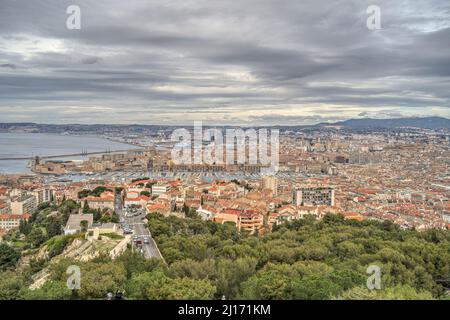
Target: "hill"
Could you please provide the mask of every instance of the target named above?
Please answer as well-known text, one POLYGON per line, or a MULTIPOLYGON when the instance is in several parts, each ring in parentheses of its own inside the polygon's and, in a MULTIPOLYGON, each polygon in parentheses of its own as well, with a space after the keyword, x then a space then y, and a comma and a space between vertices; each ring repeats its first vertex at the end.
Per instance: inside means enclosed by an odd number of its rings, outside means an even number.
POLYGON ((68 257, 51 264, 46 283, 36 290, 28 289, 38 268, 18 273, 9 267, 0 276, 0 299, 69 299, 72 293, 66 286, 67 277, 66 268, 74 263, 81 268, 81 288, 77 294, 80 299, 104 299, 108 291, 125 290, 125 299, 222 299, 289 299, 449 299, 441 282, 450 279, 450 230, 432 230, 422 233, 412 230, 402 230, 391 222, 359 221, 345 220, 342 216, 327 215, 319 222, 310 217, 278 226, 269 234, 261 236, 251 236, 237 232, 233 224, 221 224, 203 221, 198 217, 182 219, 172 216, 167 218, 155 213, 149 215, 149 227, 168 264, 152 259, 146 260, 140 255, 129 250, 115 260, 107 256, 101 256, 89 261, 81 261, 68 257), (367 272, 369 266, 378 266, 381 273, 381 286, 379 290, 368 290, 366 284, 369 276, 367 272))
POLYGON ((343 126, 349 128, 392 128, 411 127, 429 129, 440 129, 444 128, 449 129, 450 127, 450 119, 445 118, 441 117, 415 117, 411 118, 382 119, 362 118, 364 119, 351 119, 331 124, 329 123, 322 123, 317 126, 325 126, 336 125, 343 126))

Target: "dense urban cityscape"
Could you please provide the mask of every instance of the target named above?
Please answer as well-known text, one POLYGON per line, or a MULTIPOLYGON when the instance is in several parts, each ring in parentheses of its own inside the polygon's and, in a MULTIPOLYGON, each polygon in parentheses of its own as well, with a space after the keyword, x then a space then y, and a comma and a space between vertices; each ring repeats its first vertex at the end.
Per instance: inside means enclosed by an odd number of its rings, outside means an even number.
MULTIPOLYGON (((321 221, 335 215, 349 221, 383 223, 388 221, 400 231, 431 232, 450 229, 450 153, 450 133, 448 125, 433 129, 419 125, 415 127, 368 127, 348 126, 344 122, 314 126, 281 128, 278 171, 267 174, 261 164, 248 164, 248 151, 244 163, 220 164, 174 164, 170 152, 176 143, 169 137, 173 127, 147 127, 144 136, 129 131, 133 128, 115 128, 113 137, 108 137, 109 126, 102 128, 101 138, 118 140, 135 148, 125 151, 105 150, 102 154, 88 155, 85 150, 81 160, 63 160, 34 156, 28 160, 29 172, 18 174, 3 174, 0 178, 0 236, 12 252, 19 252, 13 265, 19 270, 37 268, 29 280, 29 291, 36 294, 49 280, 52 268, 59 260, 90 261, 106 255, 113 260, 131 250, 145 258, 171 264, 180 259, 159 240, 164 232, 157 219, 174 219, 202 221, 235 228, 235 237, 264 237, 283 226, 304 220, 321 221)), ((30 131, 30 125, 14 124, 3 130, 19 134, 30 131)), ((59 127, 61 137, 74 134, 59 127)), ((248 135, 250 128, 234 128, 248 135)), ((196 292, 194 298, 202 297, 205 292, 196 292)), ((235 293, 226 293, 235 299, 235 293)), ((84 134, 93 134, 92 130, 84 134)))

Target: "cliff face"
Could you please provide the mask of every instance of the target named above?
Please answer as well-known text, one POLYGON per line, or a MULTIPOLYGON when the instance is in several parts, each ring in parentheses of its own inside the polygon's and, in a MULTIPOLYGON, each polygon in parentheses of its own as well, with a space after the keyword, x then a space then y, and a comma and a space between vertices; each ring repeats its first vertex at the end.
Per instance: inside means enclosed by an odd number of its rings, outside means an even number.
POLYGON ((88 261, 102 254, 110 255, 112 259, 114 259, 121 255, 126 250, 128 242, 131 242, 131 237, 129 236, 122 239, 112 239, 104 235, 101 239, 90 239, 76 238, 66 247, 62 253, 49 259, 49 249, 47 245, 43 245, 40 249, 33 253, 23 256, 17 268, 18 271, 23 269, 30 264, 30 260, 48 260, 44 268, 38 272, 33 277, 33 282, 29 288, 33 290, 41 287, 48 280, 49 274, 49 267, 64 258, 71 258, 80 261, 88 261))

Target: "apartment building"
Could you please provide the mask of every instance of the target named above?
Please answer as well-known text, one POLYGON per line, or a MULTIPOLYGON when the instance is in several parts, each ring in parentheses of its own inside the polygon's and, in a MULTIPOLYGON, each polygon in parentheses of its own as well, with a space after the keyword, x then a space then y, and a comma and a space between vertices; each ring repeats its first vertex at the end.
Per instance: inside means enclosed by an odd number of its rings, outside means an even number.
POLYGON ((264 225, 264 219, 263 215, 257 212, 249 211, 243 211, 238 217, 238 230, 245 230, 252 234, 258 233, 263 227, 264 225))
POLYGON ((4 201, 0 200, 0 214, 5 214, 9 212, 10 212, 9 204, 4 201))
POLYGON ((172 187, 168 184, 162 183, 163 184, 157 183, 152 186, 152 195, 154 196, 158 196, 169 191, 171 188, 172 187))
POLYGON ((90 208, 95 209, 101 209, 99 210, 108 209, 114 212, 115 206, 115 196, 113 192, 105 192, 100 195, 100 197, 90 196, 86 197, 85 200, 89 206, 90 208))
POLYGON ((263 189, 267 189, 272 191, 272 194, 274 197, 278 195, 278 181, 277 177, 271 176, 264 176, 262 180, 263 189))
POLYGON ((135 192, 128 192, 126 197, 124 201, 124 206, 127 207, 145 207, 145 206, 148 202, 150 199, 150 198, 144 195, 140 195, 139 193, 135 192))
POLYGON ((225 209, 217 213, 216 218, 215 216, 214 221, 221 223, 230 222, 234 223, 234 224, 238 225, 240 211, 239 210, 231 209, 225 209))
POLYGON ((37 210, 38 204, 35 196, 30 194, 22 194, 11 201, 10 208, 11 206, 11 213, 14 215, 32 214, 33 213, 37 210))
POLYGON ((26 214, 17 215, 11 214, 0 214, 0 229, 7 230, 7 231, 15 228, 19 227, 21 219, 22 220, 26 220, 32 215, 26 214))
POLYGON ((30 192, 33 196, 35 196, 37 203, 37 205, 39 205, 45 202, 51 202, 53 199, 53 190, 49 189, 38 189, 30 192))
POLYGON ((333 188, 325 187, 305 187, 303 188, 296 188, 293 192, 293 204, 300 206, 310 205, 315 206, 321 205, 330 206, 335 206, 335 194, 333 188))

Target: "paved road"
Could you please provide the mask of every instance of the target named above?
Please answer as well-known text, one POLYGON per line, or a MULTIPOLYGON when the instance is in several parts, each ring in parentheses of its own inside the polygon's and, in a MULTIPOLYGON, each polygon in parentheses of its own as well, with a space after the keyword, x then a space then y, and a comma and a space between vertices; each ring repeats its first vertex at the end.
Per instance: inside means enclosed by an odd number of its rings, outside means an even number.
POLYGON ((122 201, 120 197, 116 197, 115 209, 117 214, 121 217, 123 217, 125 221, 129 226, 133 228, 133 236, 135 235, 139 237, 142 241, 142 246, 144 257, 147 259, 154 257, 156 258, 163 259, 162 255, 160 253, 154 240, 151 236, 151 234, 147 227, 142 221, 143 218, 145 218, 145 213, 135 217, 125 217, 125 211, 123 207, 122 201), (144 241, 144 237, 148 238, 149 242, 147 245, 144 241))
POLYGON ((158 249, 154 240, 151 236, 151 234, 147 227, 141 220, 142 216, 132 218, 128 218, 127 223, 132 226, 134 231, 134 235, 138 236, 142 240, 146 237, 149 241, 148 245, 143 241, 142 248, 144 252, 144 257, 148 259, 154 257, 162 259, 162 257, 158 249))
POLYGON ((115 197, 115 201, 114 206, 116 214, 120 215, 119 216, 119 217, 123 217, 123 206, 122 202, 123 202, 121 194, 116 194, 115 197))

